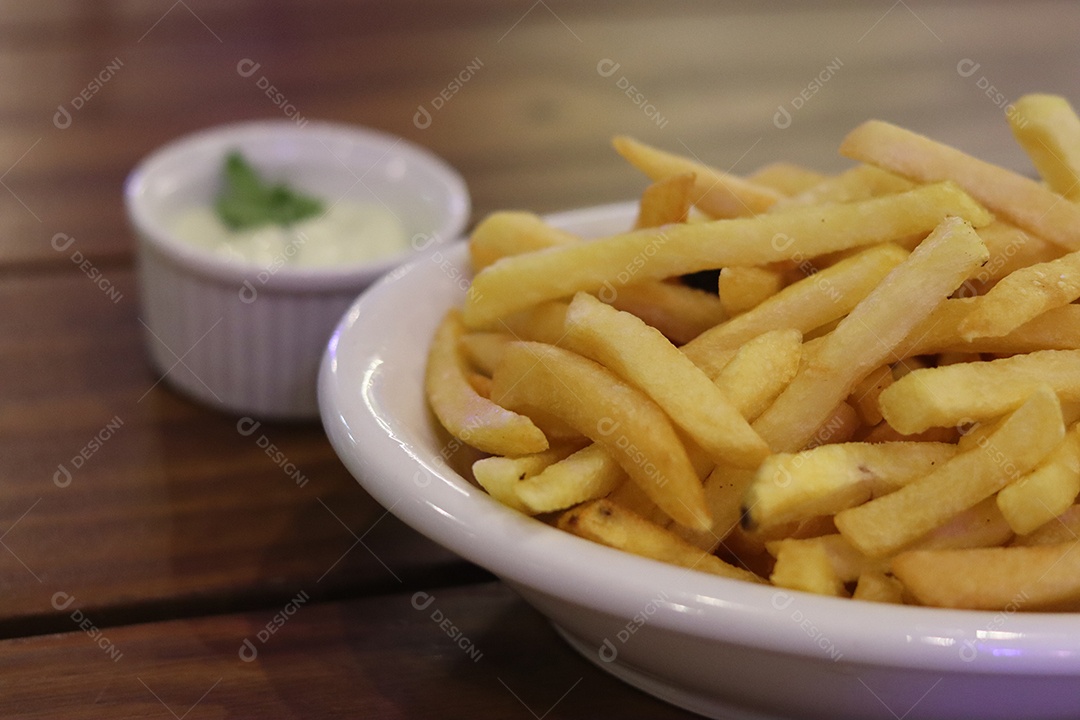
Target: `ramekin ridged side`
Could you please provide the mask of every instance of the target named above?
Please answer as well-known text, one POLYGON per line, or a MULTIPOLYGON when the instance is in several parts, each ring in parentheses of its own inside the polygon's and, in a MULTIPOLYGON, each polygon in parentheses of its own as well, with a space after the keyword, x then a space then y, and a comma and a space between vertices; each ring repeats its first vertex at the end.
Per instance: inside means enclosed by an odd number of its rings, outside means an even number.
POLYGON ((141 237, 139 277, 143 331, 152 362, 165 381, 187 395, 230 412, 266 419, 313 419, 317 417, 316 382, 320 358, 336 324, 363 287, 298 290, 281 289, 259 284, 256 271, 247 282, 204 273, 172 258, 141 237))

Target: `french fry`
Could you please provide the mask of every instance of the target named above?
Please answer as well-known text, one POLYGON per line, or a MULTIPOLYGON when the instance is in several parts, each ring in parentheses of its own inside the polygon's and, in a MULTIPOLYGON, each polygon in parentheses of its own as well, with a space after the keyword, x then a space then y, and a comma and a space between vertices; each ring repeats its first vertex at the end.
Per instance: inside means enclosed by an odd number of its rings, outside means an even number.
POLYGON ((881 392, 892 384, 894 380, 891 366, 886 364, 872 371, 856 384, 850 396, 848 401, 857 411, 861 420, 868 425, 877 425, 883 418, 879 407, 878 400, 881 392))
POLYGON ((659 330, 674 343, 681 345, 690 341, 705 331, 724 321, 728 317, 723 304, 718 296, 674 282, 660 281, 651 281, 627 285, 621 288, 610 297, 605 295, 601 298, 616 308, 633 314, 659 330))
POLYGON ((817 185, 793 197, 782 199, 770 208, 770 212, 781 212, 796 207, 826 203, 851 202, 911 190, 914 186, 912 182, 895 174, 870 165, 859 165, 831 178, 827 178, 817 185))
POLYGON ((793 163, 783 162, 775 162, 764 166, 748 175, 746 179, 758 185, 770 188, 785 196, 793 196, 816 185, 826 179, 826 175, 793 163))
POLYGON ((851 312, 832 333, 824 337, 821 346, 810 356, 810 364, 800 372, 772 406, 754 422, 754 427, 776 452, 800 450, 828 417, 828 413, 847 397, 862 378, 892 355, 894 349, 910 331, 952 292, 975 267, 986 259, 985 246, 967 223, 957 218, 944 220, 925 241, 851 312))
POLYGON ((1032 94, 1021 97, 1014 105, 1015 112, 1007 116, 1014 136, 1027 153, 1041 176, 1051 190, 1074 202, 1080 200, 1080 119, 1067 100, 1059 96, 1039 94, 1032 94))
POLYGON ((835 569, 827 547, 816 538, 812 540, 786 540, 778 542, 773 553, 777 560, 769 579, 773 585, 823 595, 839 597, 846 597, 847 593, 842 579, 835 569))
POLYGON ((969 341, 981 337, 1001 337, 1051 309, 1067 305, 1080 297, 1080 252, 1074 252, 1055 260, 1022 268, 1001 279, 963 320, 959 327, 961 339, 969 341))
POLYGON ((580 239, 576 236, 547 224, 544 220, 532 213, 511 211, 502 211, 491 214, 477 224, 470 237, 469 243, 470 259, 474 271, 478 272, 501 258, 555 246, 577 243, 580 239))
POLYGON ((654 148, 624 136, 618 136, 612 141, 616 151, 635 167, 654 181, 677 175, 690 174, 694 175, 693 198, 694 204, 705 213, 717 218, 728 218, 761 213, 782 196, 768 187, 760 186, 734 175, 723 172, 699 162, 654 148))
POLYGON ((649 558, 724 577, 758 583, 764 582, 751 572, 724 562, 714 555, 699 549, 666 530, 609 501, 597 500, 579 506, 567 512, 559 519, 558 526, 562 529, 587 539, 649 558))
POLYGON ((770 456, 762 463, 744 497, 742 514, 743 526, 752 529, 805 520, 820 515, 830 515, 891 492, 926 475, 955 455, 955 446, 944 443, 912 442, 875 443, 854 443, 824 445, 797 453, 781 453, 770 456))
POLYGON ((754 471, 719 463, 704 480, 706 503, 713 521, 709 533, 722 540, 740 527, 740 507, 743 494, 754 478, 754 471))
POLYGON ((515 457, 492 456, 475 461, 472 467, 473 475, 477 481, 490 495, 506 505, 527 514, 538 514, 518 499, 517 486, 531 477, 539 473, 552 464, 565 458, 575 451, 576 445, 562 444, 539 453, 515 457))
POLYGON ((979 338, 967 341, 960 338, 959 327, 964 318, 986 299, 981 298, 949 299, 940 306, 923 322, 916 326, 895 353, 905 359, 915 356, 951 352, 1019 354, 1040 350, 1080 349, 1080 306, 1072 305, 1051 309, 1004 336, 979 338))
MULTIPOLYGON (((755 477, 755 471, 738 468, 722 463, 717 465, 705 480, 706 501, 713 519, 712 535, 718 538, 724 538, 741 528, 742 498, 755 477)), ((811 440, 811 445, 821 445, 831 442, 841 443, 849 440, 858 425, 856 411, 845 403, 840 403, 827 418, 811 440)))
POLYGON ((896 362, 892 367, 894 376, 894 380, 899 380, 916 370, 932 367, 932 365, 926 358, 916 357, 905 357, 896 362))
POLYGON ((957 452, 966 452, 986 443, 987 438, 999 429, 1002 424, 1008 419, 1007 415, 989 421, 979 422, 965 418, 963 423, 959 423, 957 427, 960 436, 956 442, 957 452))
POLYGON ((812 348, 816 348, 819 340, 830 333, 838 327, 843 318, 841 317, 806 333, 805 336, 805 342, 807 346, 806 350, 809 352, 812 348))
POLYGON ((656 330, 629 313, 620 312, 587 294, 578 293, 571 303, 566 316, 567 343, 571 349, 602 364, 617 375, 643 391, 651 398, 717 462, 730 462, 738 466, 755 467, 768 453, 768 448, 711 379, 656 330))
POLYGON ((769 406, 797 373, 802 353, 801 334, 792 328, 765 332, 744 344, 721 370, 715 379, 715 383, 724 395, 745 419, 752 422, 769 406))
POLYGON ((926 534, 907 548, 923 550, 954 549, 997 546, 1006 544, 1014 537, 1014 533, 997 505, 995 497, 988 497, 972 507, 952 517, 949 521, 926 534))
POLYGON ((450 434, 485 452, 503 455, 521 455, 540 452, 548 449, 548 441, 544 434, 528 417, 505 409, 478 394, 467 380, 467 364, 460 348, 460 340, 465 331, 457 311, 449 311, 439 326, 430 347, 425 379, 426 392, 431 407, 439 421, 450 434))
POLYGON ((511 334, 498 332, 467 332, 461 338, 461 346, 471 364, 483 373, 490 377, 498 363, 507 344, 515 339, 511 334))
POLYGON ((899 554, 892 560, 892 571, 918 603, 930 606, 1004 611, 1073 610, 1080 609, 1080 544, 1073 541, 1059 544, 1016 547, 1002 547, 950 550, 917 550, 899 554))
POLYGON ((599 445, 590 444, 568 456, 548 465, 539 472, 521 479, 515 486, 515 494, 528 511, 536 514, 563 510, 580 503, 606 496, 626 479, 626 474, 606 449, 599 445))
POLYGON ((882 421, 867 431, 865 427, 863 433, 858 434, 858 441, 872 444, 894 442, 932 442, 955 443, 960 435, 956 428, 933 428, 922 433, 907 435, 898 432, 886 422, 882 421))
POLYGON ((751 309, 778 292, 784 285, 783 274, 776 270, 764 267, 727 267, 720 270, 718 285, 718 295, 727 315, 734 316, 751 309))
MULTIPOLYGON (((653 524, 663 527, 672 528, 673 521, 665 512, 658 507, 637 483, 627 479, 616 487, 606 498, 613 503, 632 512, 653 524)), ((675 523, 674 528, 682 527, 675 523)))
POLYGON ((875 288, 886 275, 909 256, 906 252, 891 244, 883 244, 864 250, 857 255, 787 287, 749 311, 704 332, 681 349, 694 363, 713 376, 719 371, 714 364, 721 351, 737 348, 749 340, 767 331, 783 328, 793 328, 805 334, 818 327, 847 314, 875 288))
POLYGON ((997 494, 996 503, 1011 528, 1019 535, 1027 534, 1049 522, 1067 510, 1075 502, 1080 491, 1080 426, 1073 426, 1059 446, 1032 472, 1003 489, 997 494))
POLYGON ((852 599, 875 602, 894 604, 901 604, 903 600, 903 585, 894 577, 884 572, 869 570, 859 576, 852 599))
POLYGON ((480 271, 474 278, 462 312, 467 328, 484 330, 502 317, 545 301, 568 297, 579 291, 602 292, 633 281, 664 278, 726 266, 765 264, 791 258, 796 252, 806 259, 843 249, 877 244, 920 231, 929 231, 947 216, 959 216, 979 227, 989 222, 992 216, 955 185, 946 183, 920 187, 906 193, 852 203, 801 209, 782 214, 668 226, 658 229, 644 229, 581 243, 575 243, 502 259, 480 271))
MULTIPOLYGON (((933 354, 962 345, 966 348, 968 344, 959 338, 959 325, 973 310, 981 302, 982 298, 969 298, 948 299, 937 307, 922 321, 913 328, 908 335, 895 349, 895 356, 903 360, 917 356, 933 354)), ((897 367, 902 370, 910 371, 910 367, 906 363, 897 367)), ((901 379, 897 375, 894 367, 894 380, 901 379)))
POLYGON ((1080 504, 1073 504, 1059 515, 1033 531, 1025 535, 1019 535, 1012 540, 1011 545, 1016 546, 1026 546, 1075 542, 1080 539, 1080 504))
POLYGON ((490 377, 471 371, 467 373, 467 380, 469 384, 478 395, 485 398, 490 398, 491 382, 490 377))
MULTIPOLYGON (((765 333, 743 345, 715 380, 716 384, 745 418, 750 421, 762 412, 779 394, 797 371, 801 352, 797 330, 777 330, 765 333)), ((740 470, 724 463, 709 472, 704 484, 707 505, 713 518, 713 525, 709 531, 690 534, 679 531, 682 536, 699 547, 712 549, 738 529, 739 499, 745 486, 754 475, 751 471, 740 470)))
POLYGON ((730 558, 729 562, 752 570, 762 577, 766 578, 770 575, 775 562, 774 558, 768 553, 763 539, 745 532, 737 524, 724 538, 715 551, 719 556, 730 558))
POLYGON ((509 333, 514 339, 546 343, 552 345, 558 345, 565 337, 565 318, 569 302, 559 301, 549 301, 533 306, 528 309, 500 318, 497 325, 499 331, 509 333))
MULTIPOLYGON (((618 308, 633 313, 655 326, 674 341, 683 344, 725 319, 726 313, 719 297, 674 282, 646 281, 623 286, 604 299, 618 308)), ((581 242, 580 238, 548 225, 540 218, 529 213, 515 212, 493 213, 478 225, 470 240, 470 251, 474 268, 478 271, 498 259, 552 247, 581 242)), ((506 327, 523 339, 557 344, 561 332, 562 320, 553 304, 544 303, 505 320, 506 327)), ((652 199, 653 204, 679 202, 669 186, 678 183, 680 175, 649 187, 660 189, 652 193, 647 189, 642 200, 652 199)), ((657 222, 664 219, 663 214, 678 212, 677 208, 652 207, 647 220, 657 222)))
POLYGON ((983 421, 998 417, 1018 408, 1040 385, 1049 385, 1063 401, 1080 401, 1080 350, 1045 350, 995 360, 916 370, 884 390, 878 400, 882 413, 891 426, 903 433, 916 433, 932 427, 956 426, 962 422, 983 421))
POLYGON ((639 207, 635 228, 659 227, 667 224, 686 222, 693 199, 693 191, 695 184, 695 175, 691 172, 664 177, 650 184, 643 193, 639 207))
POLYGON ((1002 278, 1019 269, 1033 264, 1050 261, 1059 257, 1065 252, 1062 248, 1039 237, 1026 232, 1012 224, 999 220, 995 221, 977 231, 987 246, 990 256, 986 264, 977 270, 964 286, 965 296, 982 293, 1002 278))
POLYGON ((841 401, 825 419, 805 444, 805 448, 809 449, 828 444, 849 442, 861 426, 861 421, 856 410, 845 401, 841 401))
POLYGON ((595 362, 554 346, 537 343, 515 342, 508 347, 493 377, 492 398, 510 408, 544 408, 608 451, 651 499, 673 519, 688 527, 706 529, 710 525, 702 486, 683 446, 664 412, 647 396, 595 362))
MULTIPOLYGON (((724 538, 741 527, 742 509, 742 499, 755 476, 755 471, 737 468, 722 462, 716 466, 705 479, 705 489, 706 501, 713 519, 711 534, 717 538, 724 538)), ((812 439, 811 445, 821 445, 831 442, 843 443, 850 439, 858 423, 855 411, 845 403, 840 403, 812 439)))
POLYGON ((961 186, 990 210, 1022 228, 1070 250, 1080 250, 1080 207, 1034 181, 1019 174, 973 157, 959 150, 888 123, 872 120, 857 127, 841 142, 840 153, 849 158, 878 166, 919 182, 928 183, 952 180, 961 186))
POLYGON ((839 531, 858 550, 871 557, 880 557, 898 550, 945 523, 951 518, 989 497, 1036 466, 1064 436, 1060 405, 1051 389, 1042 387, 977 448, 954 456, 928 475, 892 493, 838 513, 834 520, 839 531))
POLYGON ((615 139, 616 150, 653 180, 641 196, 635 229, 591 240, 552 227, 529 212, 494 213, 478 225, 469 241, 476 273, 460 315, 448 315, 431 350, 425 389, 440 424, 468 443, 473 476, 493 497, 526 514, 558 514, 558 527, 595 541, 662 561, 779 587, 871 601, 1006 610, 1080 610, 1080 414, 1080 204, 1080 119, 1063 97, 1027 96, 1007 115, 1014 133, 1044 177, 1046 186, 904 129, 873 120, 848 133, 841 152, 862 164, 830 177, 785 163, 766 167, 744 179, 626 138, 615 139), (686 274, 718 273, 717 294, 691 288, 686 274), (527 450, 525 427, 539 439, 527 450))
MULTIPOLYGON (((773 578, 774 583, 776 574, 795 574, 798 570, 788 569, 791 564, 800 562, 799 556, 805 552, 815 553, 820 552, 828 564, 831 573, 823 573, 819 570, 817 574, 826 576, 830 575, 841 584, 856 581, 863 573, 875 571, 884 573, 888 571, 889 560, 868 558, 860 553, 840 535, 835 532, 823 535, 804 539, 789 538, 765 543, 777 561, 773 578)), ((783 585, 794 589, 796 585, 783 585)), ((840 593, 818 593, 822 594, 842 594, 840 593)))
MULTIPOLYGON (((482 334, 501 337, 502 333, 465 333, 462 337, 461 346, 464 352, 483 352, 489 355, 481 360, 485 364, 484 375, 467 371, 466 377, 471 387, 483 398, 491 399, 491 375, 502 358, 502 354, 511 341, 516 341, 511 335, 509 341, 495 340, 486 347, 479 347, 489 340, 468 341, 468 337, 482 334)), ((530 411, 528 419, 542 432, 549 442, 580 441, 583 435, 544 409, 535 408, 530 411)), ((544 327, 541 322, 534 329, 544 327)), ((560 316, 565 315, 565 306, 560 316)), ((520 455, 515 452, 507 455, 520 455)), ((473 424, 480 421, 473 419, 473 424)))

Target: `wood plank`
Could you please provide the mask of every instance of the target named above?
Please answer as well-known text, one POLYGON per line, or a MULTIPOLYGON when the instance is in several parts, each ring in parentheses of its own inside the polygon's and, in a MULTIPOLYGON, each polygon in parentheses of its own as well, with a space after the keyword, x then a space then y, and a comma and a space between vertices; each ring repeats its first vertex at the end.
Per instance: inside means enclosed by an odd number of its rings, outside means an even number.
POLYGON ((131 270, 113 268, 104 273, 121 298, 115 303, 82 273, 10 279, 0 284, 0 375, 5 390, 0 417, 0 637, 53 627, 51 596, 60 590, 76 597, 81 606, 103 618, 162 617, 170 614, 229 610, 293 593, 298 585, 321 597, 402 587, 419 579, 471 577, 476 571, 398 522, 365 493, 340 463, 318 424, 265 424, 246 435, 239 431, 237 418, 197 406, 161 383, 144 357, 131 270))
POLYGON ((941 6, 916 2, 890 8, 836 3, 825 12, 787 4, 735 11, 690 3, 666 13, 639 2, 516 7, 473 0, 467 3, 331 4, 317 13, 283 2, 271 13, 249 4, 183 3, 164 15, 159 5, 84 6, 17 11, 0 29, 13 40, 1 48, 0 129, 0 267, 66 266, 48 242, 56 231, 77 236, 94 262, 130 261, 133 245, 119 202, 123 179, 139 158, 166 141, 201 127, 246 118, 279 116, 281 111, 257 84, 265 76, 305 118, 324 118, 370 125, 424 144, 460 168, 474 192, 476 218, 496 208, 561 209, 631 196, 643 183, 607 146, 613 133, 631 133, 674 150, 687 150, 722 167, 743 171, 783 158, 834 171, 846 166, 834 150, 843 134, 870 115, 905 124, 995 161, 1027 171, 1029 164, 1005 126, 1003 104, 1033 90, 1061 92, 1080 99, 1080 56, 1072 52, 1080 5, 1054 0, 1022 5, 1003 2, 941 6), (483 63, 421 130, 412 122, 470 62, 483 63), (79 110, 71 101, 117 57, 123 63, 79 110), (261 64, 256 76, 240 77, 235 64, 245 57, 261 64), (62 104, 72 113, 70 127, 60 130, 51 121, 62 104), (789 128, 776 128, 772 119, 782 105, 794 114, 789 128), (829 63, 841 63, 818 90, 810 88, 829 63), (956 67, 965 58, 979 68, 966 77, 956 67), (607 77, 597 67, 606 59, 619 64, 607 77))
POLYGON ((569 649, 545 620, 501 584, 388 595, 356 601, 314 604, 304 600, 305 585, 296 586, 288 612, 286 603, 257 612, 114 628, 97 626, 94 614, 80 611, 77 602, 64 609, 67 624, 86 619, 99 630, 94 636, 74 627, 64 634, 0 641, 0 715, 24 718, 178 717, 207 718, 242 717, 308 718, 361 717, 370 719, 413 718, 601 718, 688 718, 693 716, 654 699, 604 673, 569 649), (284 624, 275 627, 277 612, 284 624))

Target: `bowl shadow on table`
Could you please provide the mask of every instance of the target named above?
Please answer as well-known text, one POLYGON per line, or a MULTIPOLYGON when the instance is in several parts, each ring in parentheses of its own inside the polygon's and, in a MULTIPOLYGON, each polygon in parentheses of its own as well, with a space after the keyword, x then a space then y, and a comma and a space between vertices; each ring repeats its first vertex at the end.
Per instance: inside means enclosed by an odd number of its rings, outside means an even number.
POLYGON ((594 718, 598 717, 683 718, 688 714, 621 683, 583 659, 561 640, 548 621, 500 582, 472 586, 408 592, 325 607, 321 611, 335 613, 332 622, 310 623, 315 612, 295 615, 298 626, 282 629, 290 634, 290 646, 259 653, 260 672, 273 689, 275 705, 303 717, 310 708, 313 698, 337 697, 343 709, 357 705, 374 716, 459 718, 500 717, 594 718), (297 664, 311 667, 299 673, 307 679, 298 681, 297 664))

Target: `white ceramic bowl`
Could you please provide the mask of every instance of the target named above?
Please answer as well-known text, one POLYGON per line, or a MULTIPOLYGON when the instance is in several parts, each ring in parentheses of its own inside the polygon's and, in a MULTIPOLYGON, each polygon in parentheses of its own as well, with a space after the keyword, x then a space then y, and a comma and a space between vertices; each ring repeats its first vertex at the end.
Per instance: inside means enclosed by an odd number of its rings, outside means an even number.
MULTIPOLYGON (((330 343, 320 375, 320 403, 325 426, 340 457, 368 492, 405 522, 437 542, 495 573, 550 619, 573 647, 600 667, 657 696, 701 714, 719 718, 969 718, 1080 718, 1080 615, 997 613, 893 606, 823 597, 719 578, 629 555, 574 537, 505 508, 457 474, 443 458, 454 449, 434 431, 423 397, 424 346, 447 307, 461 304, 468 275, 466 249, 460 246, 392 272, 351 308, 330 343)), ((633 222, 634 205, 617 205, 553 216, 553 223, 588 236, 618 231, 633 222)))
POLYGON ((257 121, 213 128, 181 138, 155 151, 138 165, 126 181, 125 198, 129 218, 138 239, 139 280, 144 330, 149 356, 167 381, 188 395, 223 410, 262 418, 297 419, 317 417, 316 383, 319 360, 335 325, 358 294, 391 268, 460 235, 471 211, 467 189, 460 175, 433 154, 402 139, 359 127, 319 122, 257 121), (272 272, 255 264, 233 261, 176 237, 169 227, 178 213, 197 205, 209 205, 218 191, 224 155, 238 149, 261 173, 331 202, 346 198, 356 202, 379 202, 399 218, 411 243, 399 254, 365 263, 330 267, 296 267, 285 264, 272 272))

